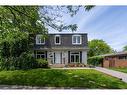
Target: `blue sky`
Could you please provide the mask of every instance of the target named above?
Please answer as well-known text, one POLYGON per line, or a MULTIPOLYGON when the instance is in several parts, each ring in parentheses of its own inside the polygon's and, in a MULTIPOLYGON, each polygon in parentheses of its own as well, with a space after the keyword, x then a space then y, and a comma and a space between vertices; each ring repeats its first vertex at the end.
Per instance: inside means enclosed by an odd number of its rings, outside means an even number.
POLYGON ((67 15, 64 15, 63 18, 64 22, 68 24, 77 24, 78 28, 79 29, 75 32, 83 32, 88 33, 88 40, 97 39, 101 39, 105 41, 107 43, 114 49, 118 51, 121 51, 123 47, 123 46, 127 45, 127 6, 97 6, 88 12, 81 8, 77 14, 72 18, 67 15))

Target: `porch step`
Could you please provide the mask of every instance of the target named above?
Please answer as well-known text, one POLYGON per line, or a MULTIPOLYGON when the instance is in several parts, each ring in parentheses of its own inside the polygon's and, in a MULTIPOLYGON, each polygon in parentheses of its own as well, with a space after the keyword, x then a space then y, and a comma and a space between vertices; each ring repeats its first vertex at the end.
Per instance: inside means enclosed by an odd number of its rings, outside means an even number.
POLYGON ((66 67, 65 66, 65 64, 50 64, 52 65, 48 65, 52 68, 57 68, 55 67, 60 68, 66 67))

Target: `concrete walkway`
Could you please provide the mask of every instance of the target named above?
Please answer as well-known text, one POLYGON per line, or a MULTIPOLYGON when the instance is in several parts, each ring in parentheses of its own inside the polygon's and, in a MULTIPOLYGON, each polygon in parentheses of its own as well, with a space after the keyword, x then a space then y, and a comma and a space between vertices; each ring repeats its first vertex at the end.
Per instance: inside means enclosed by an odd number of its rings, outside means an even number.
POLYGON ((124 73, 117 71, 104 68, 100 67, 96 67, 95 70, 99 71, 104 73, 115 77, 118 78, 123 81, 127 83, 127 74, 125 73, 124 73))

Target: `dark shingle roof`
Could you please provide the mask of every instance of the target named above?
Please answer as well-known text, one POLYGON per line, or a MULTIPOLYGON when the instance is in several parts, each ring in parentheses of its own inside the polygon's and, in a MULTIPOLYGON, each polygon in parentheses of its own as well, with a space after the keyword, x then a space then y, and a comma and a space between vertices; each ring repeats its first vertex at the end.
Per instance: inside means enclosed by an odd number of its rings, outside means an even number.
POLYGON ((120 52, 109 54, 99 55, 101 56, 105 56, 103 57, 110 56, 114 56, 123 55, 127 55, 127 51, 123 51, 125 52, 120 52))

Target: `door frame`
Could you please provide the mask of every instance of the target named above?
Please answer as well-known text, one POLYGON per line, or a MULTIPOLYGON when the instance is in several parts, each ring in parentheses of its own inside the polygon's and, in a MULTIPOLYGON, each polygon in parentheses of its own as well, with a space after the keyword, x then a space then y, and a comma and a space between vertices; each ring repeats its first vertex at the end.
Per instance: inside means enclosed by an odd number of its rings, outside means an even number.
POLYGON ((83 57, 81 56, 80 56, 80 52, 79 51, 75 52, 73 51, 71 52, 70 53, 70 59, 70 63, 80 63, 80 57, 83 57), (71 54, 72 53, 77 53, 79 54, 74 54, 74 60, 74 62, 71 62, 71 57, 73 54, 71 54), (78 55, 79 57, 79 62, 76 62, 76 55, 78 55))
POLYGON ((62 52, 58 51, 55 51, 54 54, 53 58, 54 60, 54 64, 62 64, 62 52), (59 62, 57 62, 56 63, 56 59, 58 61, 57 58, 60 58, 59 59, 59 62), (59 56, 59 57, 58 57, 58 56, 59 56))

